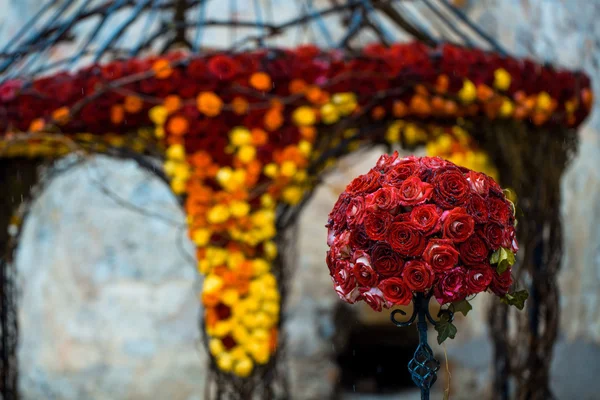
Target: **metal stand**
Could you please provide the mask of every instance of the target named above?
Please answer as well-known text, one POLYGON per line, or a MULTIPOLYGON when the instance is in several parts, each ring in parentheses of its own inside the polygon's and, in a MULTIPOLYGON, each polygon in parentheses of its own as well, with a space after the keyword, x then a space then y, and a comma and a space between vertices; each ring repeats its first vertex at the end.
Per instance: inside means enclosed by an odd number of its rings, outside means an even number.
MULTIPOLYGON (((413 299, 413 312, 408 321, 400 321, 395 318, 397 314, 405 316, 405 312, 401 310, 394 310, 391 314, 391 320, 396 326, 401 327, 411 326, 417 318, 417 327, 419 334, 419 344, 415 352, 413 357, 408 364, 408 368, 411 374, 412 379, 416 386, 421 389, 421 400, 429 400, 430 389, 437 379, 437 372, 440 367, 440 362, 434 358, 432 350, 427 341, 427 321, 431 322, 434 326, 439 323, 433 318, 429 312, 429 301, 432 295, 425 295, 422 293, 417 293, 413 299)), ((448 314, 448 320, 452 322, 453 314, 450 310, 442 309, 438 312, 438 317, 444 314, 448 314)))

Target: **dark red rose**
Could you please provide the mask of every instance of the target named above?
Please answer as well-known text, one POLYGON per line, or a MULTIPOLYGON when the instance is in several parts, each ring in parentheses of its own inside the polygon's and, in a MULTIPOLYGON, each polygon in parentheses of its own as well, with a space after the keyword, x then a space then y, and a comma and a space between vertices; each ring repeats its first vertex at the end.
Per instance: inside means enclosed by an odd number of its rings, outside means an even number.
POLYGON ((406 261, 402 274, 402 277, 407 287, 412 291, 423 292, 432 286, 434 279, 434 273, 431 267, 423 261, 416 260, 406 261))
POLYGON ((493 271, 489 264, 480 264, 478 265, 473 265, 466 269, 466 288, 467 294, 476 294, 485 291, 492 281, 494 272, 493 271))
POLYGON ((376 240, 383 240, 387 235, 388 230, 392 222, 392 216, 388 212, 382 211, 374 211, 372 212, 368 212, 364 220, 364 224, 365 230, 367 234, 371 239, 376 240))
POLYGON ((351 198, 348 194, 342 193, 338 199, 331 212, 329 215, 329 217, 337 227, 337 229, 341 229, 345 226, 346 216, 346 211, 351 198))
POLYGON ((378 312, 382 311, 383 306, 384 307, 388 308, 392 305, 384 297, 382 291, 378 288, 369 288, 371 289, 361 288, 360 293, 361 299, 365 301, 373 310, 378 312))
POLYGON ((210 73, 216 77, 221 80, 231 80, 235 77, 239 70, 238 63, 232 58, 226 55, 219 54, 212 57, 208 62, 208 69, 210 73))
POLYGON ((509 219, 512 214, 512 211, 508 203, 496 197, 491 196, 488 198, 489 214, 489 218, 493 221, 497 222, 504 225, 508 223, 509 219))
POLYGON ((373 287, 377 285, 379 279, 378 274, 374 271, 372 267, 364 264, 360 262, 356 262, 354 266, 353 271, 355 277, 360 286, 365 287, 373 287))
POLYGON ((393 277, 382 280, 379 284, 378 287, 383 294, 386 300, 394 305, 408 305, 412 299, 412 292, 400 277, 393 277))
POLYGON ((326 263, 328 267, 331 276, 332 275, 335 273, 335 269, 336 259, 335 259, 333 251, 329 250, 328 250, 326 254, 326 263))
POLYGON ((489 192, 489 181, 488 177, 484 174, 475 171, 471 171, 466 174, 466 178, 469 183, 471 189, 476 193, 484 197, 487 197, 489 192))
POLYGON ((477 194, 473 194, 469 200, 467 207, 467 211, 474 219, 476 223, 487 223, 489 218, 489 214, 488 205, 484 198, 477 194))
POLYGON ((463 242, 469 238, 474 233, 475 222, 473 218, 468 214, 464 208, 460 207, 456 207, 450 211, 446 211, 441 215, 442 224, 443 238, 451 240, 458 243, 463 242))
POLYGON ((463 267, 457 267, 443 273, 445 274, 439 276, 438 284, 434 288, 434 296, 440 305, 464 299, 467 293, 465 270, 463 267))
POLYGON ((440 230, 441 224, 439 210, 437 206, 432 204, 427 204, 425 205, 421 205, 413 208, 410 213, 410 221, 414 225, 426 236, 428 236, 440 230))
POLYGON ((346 220, 349 227, 354 227, 355 225, 362 224, 365 216, 365 204, 364 197, 354 197, 350 202, 346 210, 346 220))
POLYGON ((379 189, 373 193, 366 196, 366 204, 367 208, 373 209, 377 209, 389 211, 394 210, 398 205, 398 196, 397 189, 390 187, 385 187, 379 189))
POLYGON ((469 182, 466 179, 461 171, 455 167, 446 167, 442 169, 439 169, 432 179, 432 183, 434 187, 433 197, 435 202, 441 207, 445 209, 448 209, 465 204, 469 198, 470 192, 469 182))
POLYGON ((397 253, 385 242, 378 242, 371 248, 371 263, 373 268, 382 276, 400 276, 404 262, 401 256, 397 253))
POLYGON ((486 175, 490 191, 499 196, 503 196, 503 191, 502 189, 497 182, 490 177, 486 175))
POLYGON ((371 241, 365 230, 364 226, 357 226, 351 231, 350 238, 350 246, 354 249, 364 249, 370 247, 371 241))
POLYGON ((379 182, 379 178, 380 174, 373 170, 366 174, 361 175, 353 180, 346 188, 346 192, 352 195, 372 193, 373 192, 380 188, 379 182))
POLYGON ((423 182, 417 176, 411 176, 402 183, 398 191, 398 203, 404 206, 413 206, 421 204, 427 201, 432 196, 433 187, 429 183, 423 182))
POLYGON ((392 168, 388 170, 383 178, 384 182, 392 186, 399 186, 403 181, 419 172, 420 164, 417 158, 411 157, 407 157, 394 161, 392 168))
POLYGON ((439 239, 431 239, 423 253, 423 258, 432 268, 437 274, 452 269, 458 262, 459 254, 457 250, 455 249, 451 240, 439 239))
POLYGON ((393 222, 390 226, 387 239, 392 248, 399 253, 406 256, 420 256, 425 248, 425 239, 416 226, 409 222, 393 222))
POLYGON ((483 229, 483 236, 492 250, 496 250, 504 244, 506 240, 507 233, 501 224, 493 222, 488 222, 483 229))
POLYGON ((513 282, 510 268, 501 274, 499 274, 495 271, 493 271, 493 277, 490 286, 490 288, 494 294, 502 297, 508 293, 509 289, 513 282))
POLYGON ((478 235, 473 235, 464 242, 460 244, 459 251, 461 259, 465 265, 477 265, 487 260, 490 253, 485 240, 478 235))

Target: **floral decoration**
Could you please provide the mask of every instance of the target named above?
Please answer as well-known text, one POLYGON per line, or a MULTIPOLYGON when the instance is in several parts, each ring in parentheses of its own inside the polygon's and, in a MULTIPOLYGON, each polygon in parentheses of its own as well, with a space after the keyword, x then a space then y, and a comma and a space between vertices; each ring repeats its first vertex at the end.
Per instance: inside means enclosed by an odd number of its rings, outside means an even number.
MULTIPOLYGON (((182 196, 188 218, 189 235, 197 247, 198 270, 205 276, 201 299, 205 307, 204 323, 213 360, 220 369, 245 378, 258 366, 267 363, 275 351, 281 306, 278 285, 272 267, 278 255, 276 217, 277 206, 296 207, 314 186, 320 164, 327 166, 346 153, 371 143, 427 144, 427 152, 493 175, 495 171, 486 156, 455 122, 475 118, 519 120, 536 125, 578 126, 589 113, 592 100, 589 80, 583 73, 562 71, 521 60, 446 44, 431 48, 417 42, 387 46, 369 45, 360 54, 350 56, 338 50, 324 51, 310 45, 289 49, 271 49, 237 53, 219 52, 196 55, 178 53, 92 65, 74 73, 64 72, 30 81, 15 79, 0 84, 0 156, 27 155, 60 155, 67 151, 64 146, 48 146, 52 134, 68 135, 79 143, 89 138, 107 145, 145 147, 118 137, 150 135, 165 148, 164 171, 175 194, 182 196), (11 141, 23 131, 37 135, 20 147, 11 141), (359 131, 360 126, 381 126, 384 131, 359 131), (345 151, 329 153, 340 146, 345 151)), ((406 302, 405 292, 397 292, 396 251, 382 245, 375 249, 388 280, 382 287, 390 297, 382 305, 406 302)), ((447 206, 448 215, 428 207, 413 217, 424 222, 434 214, 448 218, 464 218, 447 206)), ((406 198, 404 207, 413 207, 437 192, 423 189, 418 198, 406 198)), ((404 220, 393 231, 398 239, 414 234, 404 220)), ((428 279, 422 262, 407 263, 412 274, 428 279)), ((419 241, 403 251, 414 258, 422 249, 419 241)), ((423 187, 412 178, 403 190, 409 193, 423 187)), ((395 175, 390 184, 404 184, 402 173, 395 175)), ((370 233, 378 236, 378 225, 368 223, 370 233)), ((381 288, 370 285, 366 274, 361 287, 381 288)), ((498 234, 496 225, 491 225, 489 236, 498 234)), ((512 215, 505 228, 511 232, 512 215)), ((415 279, 411 291, 421 287, 415 279)), ((454 298, 443 291, 441 299, 454 298)), ((377 297, 364 292, 360 298, 377 297)))
POLYGON ((515 232, 515 206, 505 195, 499 185, 487 175, 461 167, 437 157, 413 157, 399 158, 397 152, 391 156, 383 155, 369 172, 354 179, 340 196, 329 216, 327 244, 330 248, 326 259, 336 292, 341 299, 351 304, 363 300, 376 312, 389 307, 409 305, 416 293, 435 296, 440 305, 464 303, 468 297, 487 290, 518 306, 515 297, 521 299, 522 295, 508 294, 512 284, 511 269, 518 247, 515 232))

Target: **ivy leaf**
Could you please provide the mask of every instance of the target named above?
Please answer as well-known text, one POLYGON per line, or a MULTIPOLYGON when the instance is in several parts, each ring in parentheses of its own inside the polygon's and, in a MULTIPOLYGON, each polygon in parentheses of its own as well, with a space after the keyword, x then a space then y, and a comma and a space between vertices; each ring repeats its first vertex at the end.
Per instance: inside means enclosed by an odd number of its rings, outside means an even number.
POLYGON ((438 333, 437 340, 439 345, 442 343, 448 338, 454 339, 457 332, 456 326, 446 319, 442 319, 435 325, 435 329, 438 333))
POLYGON ((507 294, 500 300, 504 303, 511 306, 515 306, 518 310, 523 310, 525 302, 528 298, 529 294, 526 290, 519 290, 521 291, 514 292, 510 294, 507 294))
POLYGON ((516 260, 513 252, 509 249, 501 247, 492 254, 490 258, 490 264, 498 264, 496 269, 498 274, 504 273, 508 268, 514 264, 516 260))
POLYGON ((463 300, 451 303, 455 312, 460 312, 464 315, 466 316, 471 309, 472 311, 472 307, 470 303, 465 299, 463 299, 463 300))

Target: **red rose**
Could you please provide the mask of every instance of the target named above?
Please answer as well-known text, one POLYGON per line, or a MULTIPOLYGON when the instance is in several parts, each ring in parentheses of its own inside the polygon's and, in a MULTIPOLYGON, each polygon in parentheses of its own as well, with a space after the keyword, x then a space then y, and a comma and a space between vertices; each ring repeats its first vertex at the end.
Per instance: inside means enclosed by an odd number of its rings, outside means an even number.
POLYGON ((485 291, 490 284, 493 278, 493 270, 489 264, 481 264, 472 266, 466 269, 466 288, 467 294, 476 294, 485 291))
POLYGON ((361 175, 353 180, 346 188, 346 192, 352 195, 360 194, 371 193, 375 191, 380 188, 379 181, 380 174, 378 172, 371 170, 368 174, 361 175))
POLYGON ((378 160, 376 164, 375 169, 383 173, 387 172, 393 165, 393 163, 397 160, 399 155, 397 151, 395 151, 391 156, 386 154, 383 154, 378 160))
POLYGON ((517 253, 519 249, 519 247, 516 236, 516 232, 514 226, 510 226, 508 229, 508 234, 507 236, 510 243, 510 247, 513 253, 517 253))
POLYGON ((490 288, 494 294, 502 297, 508 293, 509 289, 513 282, 511 272, 510 268, 500 275, 495 271, 493 271, 493 277, 490 286, 490 288))
POLYGON ((352 262, 355 263, 360 263, 370 267, 371 265, 371 258, 369 254, 366 251, 362 250, 359 250, 355 251, 352 258, 352 262))
POLYGON ((425 239, 419 230, 410 222, 395 222, 390 225, 390 227, 387 238, 390 245, 394 250, 405 256, 420 256, 422 253, 425 246, 425 239))
POLYGON ((351 254, 352 254, 352 250, 349 243, 350 235, 349 231, 344 231, 333 238, 333 243, 330 247, 333 252, 334 252, 334 256, 338 259, 346 258, 350 258, 351 254))
POLYGON ((407 157, 394 161, 393 167, 388 170, 384 177, 384 182, 392 186, 399 186, 403 181, 412 176, 417 174, 420 168, 420 165, 416 158, 407 157))
POLYGON ((438 231, 441 227, 440 218, 438 207, 432 204, 427 204, 414 207, 411 211, 410 216, 410 220, 426 237, 438 231))
POLYGON ((445 167, 449 164, 448 163, 447 161, 439 157, 425 157, 421 158, 421 165, 425 168, 423 169, 436 170, 445 167))
POLYGON ((404 261, 401 256, 397 253, 385 242, 377 242, 371 250, 371 259, 372 267, 380 274, 384 276, 400 276, 404 261))
POLYGON ((351 231, 350 238, 350 246, 354 249, 364 249, 370 247, 371 241, 365 230, 364 226, 357 226, 351 231))
POLYGON ((449 211, 445 211, 441 216, 443 236, 446 239, 450 239, 456 242, 463 242, 469 238, 474 232, 475 222, 473 218, 468 213, 467 215, 465 208, 457 207, 449 211))
POLYGON ((226 55, 219 54, 212 57, 208 62, 208 69, 210 73, 219 79, 228 81, 233 79, 238 72, 238 65, 236 61, 232 58, 226 55))
POLYGON ((484 174, 475 171, 471 171, 466 174, 466 178, 469 183, 471 189, 476 193, 484 197, 487 197, 489 192, 489 181, 488 177, 484 174))
POLYGON ((489 218, 494 221, 498 222, 503 225, 508 223, 509 219, 512 214, 512 211, 509 205, 504 201, 499 198, 494 197, 490 196, 488 199, 489 213, 489 218))
POLYGON ((383 240, 386 236, 391 223, 392 223, 392 216, 388 212, 382 211, 373 211, 375 212, 370 212, 365 216, 364 223, 365 230, 367 234, 371 239, 376 240, 383 240))
POLYGON ((336 263, 340 266, 336 266, 337 270, 332 276, 336 291, 340 298, 350 303, 353 303, 359 295, 359 291, 357 289, 357 282, 348 262, 343 261, 339 261, 336 263))
POLYGON ((378 312, 382 311, 382 307, 390 308, 391 304, 384 297, 382 291, 378 288, 371 288, 369 289, 360 289, 360 293, 361 297, 373 310, 378 312))
POLYGON ((405 284, 401 278, 397 277, 393 277, 382 280, 379 284, 378 287, 383 294, 386 300, 394 305, 408 305, 412 299, 412 293, 409 288, 405 284))
POLYGON ((485 240, 478 235, 472 235, 471 237, 461 244, 459 248, 460 252, 460 257, 465 265, 475 265, 479 264, 487 259, 489 255, 489 250, 485 241, 485 240))
POLYGON ((390 211, 394 209, 398 206, 398 200, 397 189, 390 187, 384 187, 366 196, 366 204, 367 208, 378 209, 390 211))
POLYGON ((490 177, 489 176, 485 176, 487 177, 488 184, 491 192, 499 196, 503 196, 503 194, 504 194, 502 189, 497 182, 490 177))
POLYGON ((473 194, 470 199, 467 205, 467 211, 474 219, 476 223, 487 223, 489 218, 489 214, 488 205, 484 198, 477 194, 473 194))
POLYGON ((354 266, 353 273, 357 281, 361 286, 366 287, 371 287, 376 286, 379 278, 377 273, 373 269, 370 265, 368 265, 358 262, 354 266))
POLYGON ((364 219, 365 213, 365 202, 363 197, 354 197, 350 202, 346 210, 346 221, 349 227, 353 227, 358 224, 362 224, 364 219))
POLYGON ((467 289, 466 285, 465 272, 464 268, 460 267, 457 267, 447 271, 442 275, 434 289, 434 296, 440 305, 464 299, 467 289))
POLYGON ((408 288, 413 291, 422 292, 431 287, 434 279, 434 274, 432 268, 425 262, 417 260, 406 261, 402 274, 403 280, 408 288))
POLYGON ((329 250, 328 250, 326 254, 326 263, 329 269, 330 275, 332 275, 335 273, 336 261, 333 251, 329 250))
POLYGON ((464 205, 469 198, 470 192, 469 183, 458 168, 454 167, 446 167, 437 171, 432 180, 432 183, 434 187, 433 197, 435 202, 441 207, 445 209, 449 209, 454 207, 464 205))
POLYGON ((428 200, 431 196, 433 188, 429 183, 422 182, 417 176, 413 176, 406 179, 401 185, 398 191, 398 203, 404 206, 414 206, 423 203, 428 200))
POLYGON ((496 250, 504 244, 506 240, 506 232, 502 225, 494 222, 489 222, 484 226, 483 231, 483 236, 492 250, 496 250))
POLYGON ((423 258, 432 268, 435 272, 440 273, 452 269, 458 262, 459 254, 457 250, 455 249, 451 240, 437 239, 431 239, 428 244, 427 247, 423 253, 423 258))
POLYGON ((345 226, 346 216, 346 212, 348 205, 350 201, 350 197, 347 193, 342 193, 338 199, 331 212, 329 215, 329 217, 337 227, 337 229, 341 229, 345 226))

